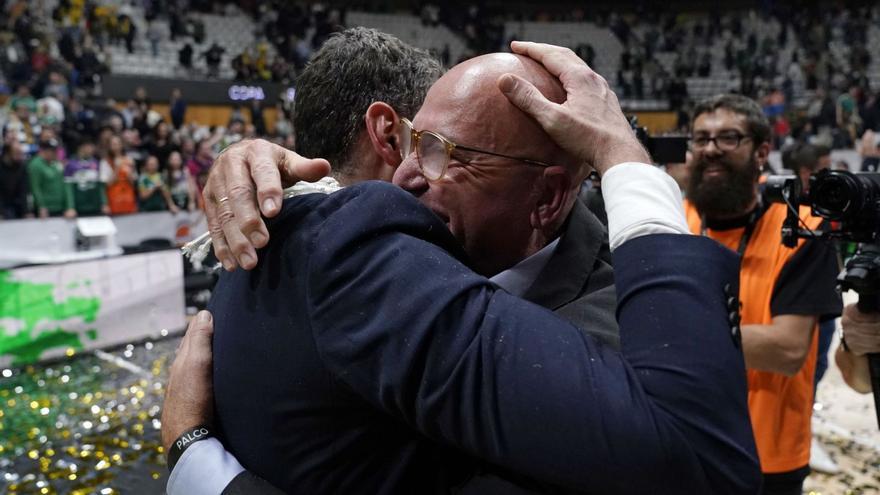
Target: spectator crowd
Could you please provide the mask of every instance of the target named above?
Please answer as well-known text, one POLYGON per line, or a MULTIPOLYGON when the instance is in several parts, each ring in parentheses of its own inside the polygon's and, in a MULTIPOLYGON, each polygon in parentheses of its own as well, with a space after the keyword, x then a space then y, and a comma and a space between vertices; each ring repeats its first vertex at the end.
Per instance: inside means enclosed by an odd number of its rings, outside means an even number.
MULTIPOLYGON (((78 215, 127 214, 139 211, 192 210, 199 207, 201 186, 216 154, 224 147, 246 137, 257 137, 257 123, 262 136, 267 136, 261 109, 253 110, 248 124, 241 111, 234 112, 227 126, 207 127, 194 122, 185 124, 186 103, 180 91, 173 92, 168 119, 156 111, 146 91, 140 87, 125 104, 98 97, 94 93, 95 73, 89 60, 96 60, 95 47, 114 38, 117 24, 101 24, 99 29, 82 17, 79 24, 70 24, 83 9, 76 10, 76 3, 61 3, 55 13, 69 29, 54 30, 24 2, 12 2, 3 8, 9 15, 0 37, 4 42, 2 65, 5 84, 11 93, 0 108, 0 129, 3 135, 0 150, 0 212, 4 219, 59 216, 71 218, 78 215)), ((279 105, 278 142, 285 143, 285 137, 292 136, 292 125, 284 121, 285 109, 279 105)), ((90 11, 97 19, 108 19, 90 11)))
MULTIPOLYGON (((124 45, 129 52, 149 46, 154 55, 165 35, 153 21, 167 19, 170 39, 187 38, 178 56, 182 69, 191 69, 195 60, 204 59, 208 76, 218 77, 226 49, 215 41, 206 40, 204 22, 191 12, 244 13, 253 17, 258 34, 253 45, 228 58, 237 80, 291 83, 327 37, 345 24, 347 10, 319 3, 261 2, 155 2, 102 4, 78 0, 62 0, 50 11, 21 0, 2 1, 4 20, 0 28, 0 93, 8 95, 0 111, 3 217, 8 218, 56 215, 119 214, 160 209, 177 210, 197 207, 199 186, 212 159, 223 147, 244 137, 269 136, 259 103, 251 108, 250 120, 237 108, 226 127, 209 128, 185 121, 186 104, 178 90, 172 98, 168 119, 156 112, 143 89, 124 103, 101 98, 101 80, 114 67, 109 46, 124 45), (137 27, 135 9, 142 9, 147 26, 137 27)), ((466 57, 506 47, 503 25, 506 20, 587 21, 607 27, 623 46, 616 74, 608 74, 622 99, 667 99, 671 110, 679 112, 679 131, 688 132, 688 118, 692 104, 687 79, 731 74, 729 89, 759 100, 772 125, 772 147, 780 150, 805 143, 833 149, 858 147, 870 170, 880 154, 875 132, 880 131, 880 98, 867 77, 872 56, 866 48, 870 29, 880 17, 880 9, 866 7, 802 8, 776 7, 743 15, 731 12, 682 15, 649 5, 628 13, 574 9, 561 14, 537 10, 513 13, 462 2, 449 5, 421 4, 414 11, 426 26, 447 25, 467 41, 466 57)), ((291 104, 278 103, 274 138, 280 143, 292 144, 291 104)), ((590 64, 597 54, 593 45, 582 43, 570 48, 590 64)), ((450 65, 449 50, 434 54, 450 65)))

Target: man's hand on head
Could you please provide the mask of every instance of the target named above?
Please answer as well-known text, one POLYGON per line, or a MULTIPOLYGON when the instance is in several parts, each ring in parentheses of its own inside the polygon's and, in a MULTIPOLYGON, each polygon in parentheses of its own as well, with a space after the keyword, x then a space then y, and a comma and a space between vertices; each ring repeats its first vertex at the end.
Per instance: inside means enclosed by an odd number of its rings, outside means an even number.
POLYGON ((207 311, 202 311, 192 319, 181 342, 169 373, 161 419, 162 426, 161 430, 162 444, 167 455, 173 442, 186 430, 201 425, 208 425, 212 422, 213 408, 212 356, 212 341, 213 327, 211 314, 207 311))
POLYGON ((566 101, 561 104, 554 103, 545 98, 535 86, 521 77, 511 74, 504 74, 498 81, 499 88, 513 104, 536 120, 561 148, 586 163, 591 165, 602 175, 613 165, 626 162, 650 163, 650 156, 638 140, 620 107, 617 97, 603 77, 594 71, 570 49, 547 44, 515 41, 511 43, 511 50, 517 54, 527 56, 542 64, 553 75, 559 79, 567 93, 566 101))
POLYGON ((326 160, 305 158, 292 151, 262 139, 242 141, 231 145, 223 151, 213 164, 204 189, 205 209, 214 252, 226 270, 231 271, 240 266, 245 269, 253 269, 257 264, 256 250, 266 245, 269 238, 268 230, 261 216, 272 217, 280 211, 282 200, 282 189, 300 181, 316 181, 328 175, 331 167, 326 160))

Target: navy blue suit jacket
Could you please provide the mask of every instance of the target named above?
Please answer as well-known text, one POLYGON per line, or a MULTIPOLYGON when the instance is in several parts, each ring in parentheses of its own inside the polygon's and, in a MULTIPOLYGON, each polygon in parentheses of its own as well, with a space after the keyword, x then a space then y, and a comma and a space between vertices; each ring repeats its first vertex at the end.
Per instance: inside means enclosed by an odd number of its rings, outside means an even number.
POLYGON ((743 357, 730 331, 723 285, 736 283, 739 265, 734 254, 709 240, 693 236, 655 235, 626 242, 614 254, 622 351, 614 351, 543 308, 511 296, 467 268, 464 253, 440 220, 405 192, 389 184, 369 182, 329 195, 302 196, 286 201, 282 212, 271 225, 272 238, 255 270, 222 275, 209 308, 215 313, 214 378, 217 421, 225 445, 245 467, 286 491, 306 493, 423 493, 448 491, 469 478, 478 459, 548 487, 592 493, 755 493, 760 483, 760 472, 748 417, 743 357))

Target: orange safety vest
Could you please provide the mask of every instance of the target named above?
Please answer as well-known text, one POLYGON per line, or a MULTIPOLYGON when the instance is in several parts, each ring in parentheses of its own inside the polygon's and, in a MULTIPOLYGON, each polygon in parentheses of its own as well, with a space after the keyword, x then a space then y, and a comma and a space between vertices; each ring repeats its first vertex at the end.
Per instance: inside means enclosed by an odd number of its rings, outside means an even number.
MULTIPOLYGON (((806 466, 809 462, 811 439, 811 421, 813 401, 813 384, 817 353, 817 333, 815 329, 806 360, 800 371, 791 377, 776 373, 747 369, 749 410, 763 473, 777 473, 790 471, 806 466)), ((790 249, 781 244, 781 228, 786 215, 787 206, 773 203, 757 222, 743 254, 740 276, 741 324, 772 324, 771 301, 774 287, 784 265, 803 245, 805 240, 800 240, 796 248, 790 249)), ((720 231, 707 229, 706 235, 733 250, 737 250, 745 227, 720 231)), ((701 218, 693 205, 685 200, 685 207, 689 229, 696 234, 701 234, 701 218)), ((812 229, 817 229, 822 220, 811 215, 807 207, 801 206, 799 212, 801 219, 812 229)))

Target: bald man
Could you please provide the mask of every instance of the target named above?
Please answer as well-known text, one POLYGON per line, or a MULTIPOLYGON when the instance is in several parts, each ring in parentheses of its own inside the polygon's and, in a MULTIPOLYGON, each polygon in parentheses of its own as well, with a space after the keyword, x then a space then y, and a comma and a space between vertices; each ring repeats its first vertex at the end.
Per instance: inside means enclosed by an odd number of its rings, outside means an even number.
MULTIPOLYGON (((419 113, 420 118, 444 118, 455 138, 451 141, 472 148, 483 143, 494 155, 457 148, 452 155, 449 178, 427 181, 413 161, 392 179, 442 218, 452 216, 450 229, 464 245, 476 270, 509 292, 555 311, 609 345, 619 347, 611 256, 603 223, 582 203, 575 200, 588 168, 564 154, 538 126, 537 123, 512 106, 493 84, 502 72, 520 73, 538 82, 539 89, 558 103, 565 95, 558 81, 532 60, 509 54, 484 55, 456 66, 427 100, 433 107, 419 113), (469 170, 480 170, 476 176, 466 175, 469 170)), ((228 271, 237 267, 251 269, 257 264, 257 248, 263 247, 270 234, 260 218, 260 205, 269 200, 278 205, 283 176, 289 173, 285 168, 299 156, 260 139, 232 146, 215 164, 205 190, 214 251, 228 271), (215 198, 229 198, 220 204, 215 198)), ((406 109, 378 102, 362 108, 346 108, 352 121, 355 115, 362 122, 358 138, 347 140, 358 145, 336 151, 333 175, 343 186, 370 179, 388 180, 401 163, 401 136, 410 142, 414 128, 399 117, 413 115, 406 109)), ((328 153, 326 135, 306 128, 315 111, 297 121, 299 152, 314 157, 328 153)), ((313 78, 304 79, 297 97, 304 96, 296 112, 313 107, 313 101, 336 102, 339 83, 334 86, 311 84, 313 78)), ((328 114, 335 105, 320 102, 315 110, 328 114)), ((426 135, 427 146, 447 146, 426 135)), ((276 208, 262 208, 267 217, 275 216, 276 208)), ((441 132, 442 126, 420 128, 441 132)), ((352 56, 349 53, 334 54, 338 57, 352 56)))
POLYGON ((466 65, 442 77, 411 124, 405 121, 400 145, 406 157, 394 178, 424 200, 436 215, 393 186, 367 182, 332 195, 293 197, 269 226, 273 236, 254 271, 224 274, 211 305, 217 316, 215 379, 217 414, 238 428, 224 428, 226 444, 250 468, 287 492, 442 493, 456 489, 487 465, 541 488, 608 493, 753 493, 757 488, 757 462, 746 411, 742 356, 730 334, 726 282, 736 278, 735 259, 704 239, 670 234, 686 232, 676 187, 661 173, 639 163, 649 159, 635 140, 608 85, 567 50, 525 44, 513 47, 539 59, 566 87, 566 96, 528 60, 506 56, 466 65), (481 276, 540 253, 557 235, 570 210, 583 162, 606 174, 612 247, 619 247, 622 355, 600 344, 550 313, 509 295, 481 276), (497 232, 506 226, 512 236, 495 259, 469 260, 485 244, 500 243, 497 232), (467 79, 473 75, 495 79, 495 95, 481 100, 473 91, 493 89, 467 79), (463 205, 455 185, 481 195, 488 204, 463 205), (465 143, 457 133, 468 126, 485 130, 485 136, 465 143), (500 122, 481 125, 466 114, 474 107, 500 122), (535 132, 521 136, 499 124, 508 119, 535 132), (468 209, 479 208, 499 226, 476 222, 468 209), (449 121, 433 112, 447 105, 460 118, 449 121), (502 203, 501 185, 524 195, 502 203), (621 205, 637 202, 647 188, 649 201, 625 212, 621 205), (540 128, 516 111, 506 98, 535 118, 540 128))

